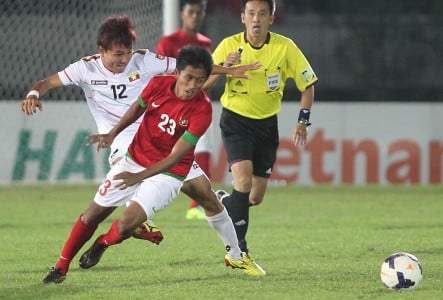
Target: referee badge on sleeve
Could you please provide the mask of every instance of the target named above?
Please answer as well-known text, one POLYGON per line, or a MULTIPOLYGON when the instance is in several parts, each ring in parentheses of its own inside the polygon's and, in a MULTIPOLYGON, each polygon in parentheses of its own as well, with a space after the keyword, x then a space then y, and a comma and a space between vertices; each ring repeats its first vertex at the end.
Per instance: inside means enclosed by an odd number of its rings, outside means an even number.
POLYGON ((301 74, 303 78, 307 83, 311 82, 316 79, 316 75, 315 74, 311 68, 310 68, 303 70, 301 74))

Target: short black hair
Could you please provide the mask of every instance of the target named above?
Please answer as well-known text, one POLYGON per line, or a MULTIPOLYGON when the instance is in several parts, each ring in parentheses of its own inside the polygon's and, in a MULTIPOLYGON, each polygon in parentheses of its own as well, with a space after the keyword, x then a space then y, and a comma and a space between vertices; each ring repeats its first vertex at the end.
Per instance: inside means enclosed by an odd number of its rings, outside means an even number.
POLYGON ((184 7, 187 5, 201 5, 205 11, 207 4, 207 0, 181 0, 180 3, 180 10, 183 11, 184 7))
MULTIPOLYGON (((266 2, 268 4, 270 11, 271 15, 274 15, 276 9, 276 5, 275 0, 257 0, 259 1, 266 2)), ((242 12, 246 11, 245 10, 246 3, 254 0, 243 0, 242 3, 242 12)))
POLYGON ((204 69, 207 78, 211 74, 213 66, 213 61, 211 53, 206 49, 202 47, 193 45, 187 45, 180 49, 178 55, 177 60, 176 67, 179 72, 186 68, 187 66, 191 66, 195 68, 204 69))

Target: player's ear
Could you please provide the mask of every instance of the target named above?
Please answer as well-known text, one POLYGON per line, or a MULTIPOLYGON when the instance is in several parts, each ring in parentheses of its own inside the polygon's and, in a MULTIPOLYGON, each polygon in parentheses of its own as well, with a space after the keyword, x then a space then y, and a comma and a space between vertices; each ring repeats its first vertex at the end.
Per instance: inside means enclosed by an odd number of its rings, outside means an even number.
POLYGON ((103 55, 106 51, 105 50, 102 46, 99 46, 98 49, 100 55, 103 56, 103 55))
POLYGON ((176 69, 175 68, 174 73, 175 77, 177 78, 180 72, 176 69))
POLYGON ((270 20, 269 25, 272 25, 274 23, 275 15, 276 14, 274 14, 270 16, 270 20))

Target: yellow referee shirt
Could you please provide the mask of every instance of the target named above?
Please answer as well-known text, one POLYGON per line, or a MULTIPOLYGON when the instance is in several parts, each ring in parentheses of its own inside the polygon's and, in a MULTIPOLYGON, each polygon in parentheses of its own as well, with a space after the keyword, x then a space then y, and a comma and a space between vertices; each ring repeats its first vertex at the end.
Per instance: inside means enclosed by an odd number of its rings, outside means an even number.
POLYGON ((315 83, 318 79, 307 60, 301 51, 292 40, 276 33, 270 32, 268 41, 259 49, 255 49, 248 43, 245 40, 243 31, 242 32, 226 38, 218 45, 213 54, 214 63, 219 64, 223 63, 229 53, 237 51, 242 47, 241 58, 243 64, 248 64, 259 61, 263 67, 257 70, 249 71, 249 75, 250 79, 240 79, 227 75, 225 90, 221 98, 221 103, 223 107, 240 115, 254 119, 263 119, 277 114, 281 108, 281 102, 285 85, 288 78, 293 78, 299 91, 302 92, 309 86, 315 83))

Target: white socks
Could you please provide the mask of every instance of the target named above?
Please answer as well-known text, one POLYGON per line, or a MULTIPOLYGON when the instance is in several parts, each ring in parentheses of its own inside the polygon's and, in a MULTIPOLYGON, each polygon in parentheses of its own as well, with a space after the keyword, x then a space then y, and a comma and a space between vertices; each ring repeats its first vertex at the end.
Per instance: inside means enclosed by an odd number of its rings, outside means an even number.
POLYGON ((224 210, 218 214, 210 217, 206 216, 206 218, 211 227, 216 231, 226 247, 229 255, 231 259, 236 260, 241 259, 241 252, 239 247, 237 238, 233 223, 225 207, 224 210))

